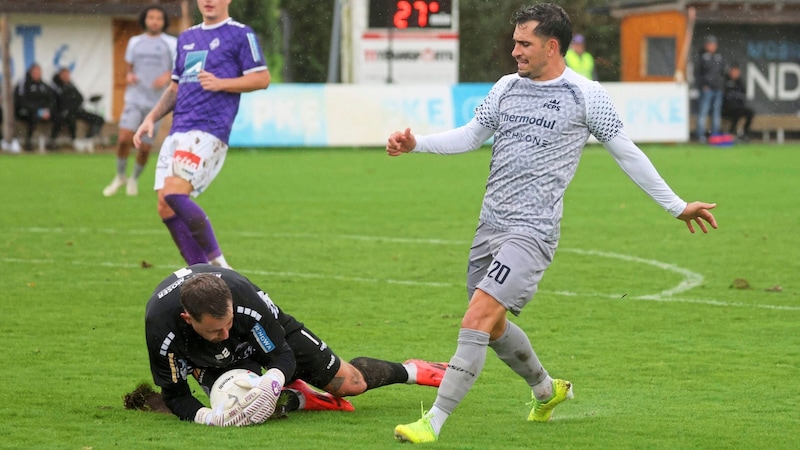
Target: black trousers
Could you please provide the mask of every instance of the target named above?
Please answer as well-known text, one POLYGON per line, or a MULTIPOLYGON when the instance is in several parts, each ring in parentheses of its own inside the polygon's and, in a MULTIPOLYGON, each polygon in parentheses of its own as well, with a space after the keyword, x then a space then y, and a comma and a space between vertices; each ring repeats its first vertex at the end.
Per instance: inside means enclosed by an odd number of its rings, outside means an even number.
POLYGON ((730 133, 736 135, 738 128, 738 124, 740 120, 744 119, 743 128, 743 132, 745 135, 750 133, 751 124, 754 116, 754 110, 746 106, 740 106, 742 107, 727 108, 723 110, 723 116, 730 120, 730 133))
POLYGON ((104 120, 101 116, 89 112, 81 108, 76 111, 63 111, 55 118, 50 138, 55 139, 58 135, 62 128, 66 126, 70 137, 73 141, 76 137, 76 126, 78 120, 86 122, 90 127, 85 138, 92 138, 99 132, 104 124, 104 120))
MULTIPOLYGON (((33 133, 36 127, 39 123, 46 123, 51 121, 49 119, 45 120, 38 115, 36 111, 30 111, 26 109, 21 109, 17 111, 16 117, 18 121, 24 122, 27 125, 26 130, 26 142, 30 143, 33 133)), ((52 119, 52 114, 50 118, 52 119)))

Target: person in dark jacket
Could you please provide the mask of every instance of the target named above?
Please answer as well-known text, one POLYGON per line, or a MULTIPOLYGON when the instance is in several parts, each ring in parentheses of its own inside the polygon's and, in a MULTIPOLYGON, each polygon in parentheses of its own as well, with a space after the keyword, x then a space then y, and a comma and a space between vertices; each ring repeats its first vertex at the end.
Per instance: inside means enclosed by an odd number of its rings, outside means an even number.
MULTIPOLYGON (((18 84, 14 92, 15 115, 18 120, 27 123, 26 140, 24 146, 25 150, 32 151, 33 147, 31 140, 34 130, 39 123, 51 121, 56 104, 56 97, 54 92, 42 79, 42 69, 37 63, 33 63, 29 68, 23 81, 18 84)), ((47 147, 53 147, 51 142, 47 147)))
POLYGON ((74 141, 76 138, 76 125, 78 120, 84 121, 90 126, 87 132, 86 139, 90 139, 99 133, 105 121, 101 116, 87 111, 83 107, 84 97, 71 80, 71 73, 69 69, 65 67, 60 69, 53 78, 53 89, 57 96, 57 108, 54 120, 51 137, 54 140, 63 127, 66 125, 70 138, 74 141))
POLYGON ((730 121, 730 133, 736 136, 740 140, 745 142, 749 141, 749 134, 751 130, 751 125, 754 115, 754 110, 746 104, 746 90, 743 82, 741 78, 741 71, 738 64, 733 63, 729 68, 725 79, 724 96, 722 111, 722 116, 730 121), (742 133, 738 133, 738 123, 744 118, 742 133))
POLYGON ((722 56, 717 52, 718 48, 717 38, 710 35, 705 38, 703 50, 699 54, 694 67, 694 80, 700 95, 696 131, 699 142, 706 142, 706 118, 711 112, 711 135, 719 134, 721 126, 721 117, 725 70, 726 65, 722 56))

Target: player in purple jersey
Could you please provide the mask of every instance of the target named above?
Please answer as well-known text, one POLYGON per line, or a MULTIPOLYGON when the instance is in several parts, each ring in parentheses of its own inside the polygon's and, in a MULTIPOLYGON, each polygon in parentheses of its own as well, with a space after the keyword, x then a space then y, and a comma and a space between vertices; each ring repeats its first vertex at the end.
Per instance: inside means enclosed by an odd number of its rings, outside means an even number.
POLYGON ((250 27, 235 21, 229 15, 230 0, 196 0, 204 22, 188 29, 178 36, 177 53, 171 84, 152 111, 146 117, 134 136, 134 144, 140 148, 144 136, 153 137, 154 123, 170 112, 174 112, 171 132, 162 145, 156 169, 155 189, 158 194, 158 212, 187 264, 208 263, 224 267, 230 267, 223 255, 208 217, 201 207, 190 198, 197 196, 207 188, 222 168, 228 147, 228 139, 239 104, 240 93, 268 88, 270 77, 257 37, 250 27))
POLYGON ((532 298, 545 270, 552 261, 560 235, 564 193, 576 170, 582 149, 591 133, 600 141, 630 178, 661 206, 676 218, 685 222, 693 234, 695 224, 707 233, 706 221, 715 229, 718 225, 710 211, 716 205, 702 202, 686 203, 670 189, 641 150, 625 135, 621 121, 606 91, 599 83, 589 80, 566 67, 564 56, 572 38, 571 22, 565 11, 557 5, 544 3, 520 9, 513 16, 514 29, 512 55, 517 62, 517 73, 501 77, 475 111, 475 117, 467 125, 447 132, 426 136, 414 136, 408 129, 390 134, 386 148, 391 157, 412 151, 451 154, 477 149, 493 135, 492 159, 479 221, 469 257, 467 273, 468 308, 462 320, 455 353, 449 363, 432 408, 419 421, 395 427, 395 437, 403 442, 422 443, 436 441, 446 420, 464 398, 483 368, 488 347, 530 386, 532 398, 528 421, 544 422, 549 420, 555 407, 572 396, 572 382, 551 378, 540 362, 525 332, 506 317, 508 312, 517 315, 532 298))

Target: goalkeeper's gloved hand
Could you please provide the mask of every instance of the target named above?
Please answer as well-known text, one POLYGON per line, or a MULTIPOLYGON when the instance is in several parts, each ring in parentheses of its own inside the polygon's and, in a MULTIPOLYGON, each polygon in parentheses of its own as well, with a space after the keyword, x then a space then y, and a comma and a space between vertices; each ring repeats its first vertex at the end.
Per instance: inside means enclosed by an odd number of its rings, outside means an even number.
POLYGON ((250 388, 250 390, 245 396, 240 403, 243 408, 244 415, 253 423, 262 423, 268 419, 273 413, 285 382, 285 375, 278 369, 270 369, 262 376, 258 378, 249 380, 236 380, 235 383, 241 387, 250 388))
POLYGON ((235 399, 232 399, 223 406, 213 409, 206 407, 202 407, 196 414, 194 420, 197 423, 212 426, 245 426, 250 424, 250 421, 242 406, 236 404, 235 399))

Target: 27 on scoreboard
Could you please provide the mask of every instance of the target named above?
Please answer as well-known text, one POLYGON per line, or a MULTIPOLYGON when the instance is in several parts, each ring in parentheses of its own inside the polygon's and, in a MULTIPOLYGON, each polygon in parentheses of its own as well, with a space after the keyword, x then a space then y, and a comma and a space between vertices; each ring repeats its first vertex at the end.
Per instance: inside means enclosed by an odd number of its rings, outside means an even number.
POLYGON ((369 0, 369 17, 368 28, 421 29, 449 29, 453 27, 452 6, 452 0, 429 1, 425 0, 369 0))

